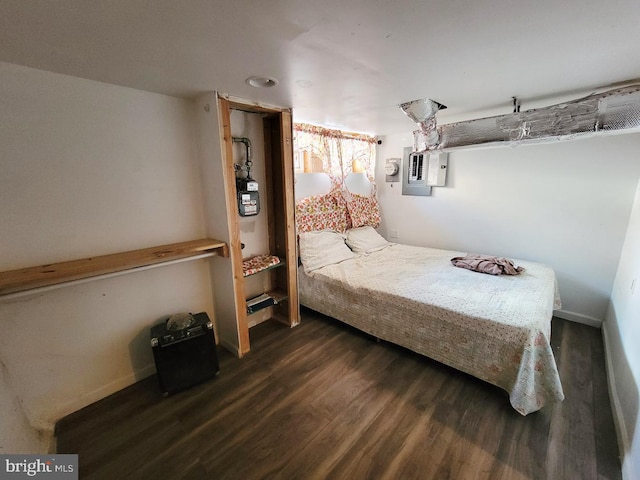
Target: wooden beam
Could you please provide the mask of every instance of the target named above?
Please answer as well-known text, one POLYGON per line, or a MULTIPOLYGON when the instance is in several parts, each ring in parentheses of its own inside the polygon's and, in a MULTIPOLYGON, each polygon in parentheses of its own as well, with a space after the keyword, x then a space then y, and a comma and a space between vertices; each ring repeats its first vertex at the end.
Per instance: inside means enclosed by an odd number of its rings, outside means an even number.
POLYGON ((238 334, 239 349, 240 357, 250 351, 250 341, 246 308, 246 301, 244 291, 244 284, 239 217, 237 204, 236 177, 233 156, 233 138, 231 130, 231 109, 229 101, 225 98, 219 97, 218 101, 221 121, 220 128, 220 135, 223 141, 223 167, 227 184, 226 192, 227 198, 226 204, 228 209, 227 214, 229 225, 231 253, 230 253, 233 276, 234 297, 236 316, 235 320, 238 334))
POLYGON ((198 256, 207 253, 212 253, 225 257, 229 255, 226 243, 213 239, 206 238, 198 240, 177 243, 142 249, 51 264, 8 271, 0 272, 0 295, 4 295, 107 274, 124 271, 161 263, 198 256))
POLYGON ((294 184, 292 115, 288 112, 282 112, 280 117, 282 141, 281 146, 282 150, 281 159, 283 202, 284 206, 285 224, 284 230, 286 245, 286 267, 288 271, 288 283, 287 288, 289 299, 289 324, 292 328, 300 323, 300 310, 297 283, 297 246, 295 226, 295 211, 294 184))

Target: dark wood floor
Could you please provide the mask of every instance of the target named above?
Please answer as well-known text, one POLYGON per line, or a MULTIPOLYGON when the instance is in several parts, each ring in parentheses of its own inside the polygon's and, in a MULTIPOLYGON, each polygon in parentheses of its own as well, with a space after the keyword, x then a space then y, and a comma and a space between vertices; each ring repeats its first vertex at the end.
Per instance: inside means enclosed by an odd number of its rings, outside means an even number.
POLYGON ((504 391, 401 348, 374 339, 330 319, 303 309, 303 322, 293 330, 267 321, 251 330, 252 352, 240 360, 220 350, 221 375, 213 380, 164 399, 153 376, 63 419, 58 425, 58 453, 79 453, 80 479, 92 479, 355 479, 621 479, 621 469, 605 379, 603 347, 600 330, 554 318, 552 341, 567 400, 524 417, 513 410, 504 391))

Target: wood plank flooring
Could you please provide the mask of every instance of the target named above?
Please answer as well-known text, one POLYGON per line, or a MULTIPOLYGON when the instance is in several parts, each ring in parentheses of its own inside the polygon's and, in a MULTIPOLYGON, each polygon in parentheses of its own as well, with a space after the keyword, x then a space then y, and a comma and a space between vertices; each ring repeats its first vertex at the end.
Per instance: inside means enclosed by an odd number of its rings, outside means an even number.
POLYGON ((621 479, 621 469, 607 390, 600 330, 554 318, 552 342, 565 392, 565 401, 524 417, 513 410, 504 391, 417 354, 373 338, 315 312, 303 309, 302 324, 292 329, 268 321, 251 329, 252 351, 241 360, 219 349, 221 373, 217 378, 167 398, 161 396, 155 375, 59 421, 57 428, 58 453, 78 453, 81 480, 109 479, 244 479, 510 479, 621 479))

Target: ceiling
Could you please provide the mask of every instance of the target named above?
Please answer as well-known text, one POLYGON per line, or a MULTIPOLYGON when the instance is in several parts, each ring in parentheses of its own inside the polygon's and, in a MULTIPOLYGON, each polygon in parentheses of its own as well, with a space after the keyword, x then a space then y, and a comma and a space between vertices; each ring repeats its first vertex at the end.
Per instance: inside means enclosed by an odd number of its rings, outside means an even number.
POLYGON ((417 126, 400 111, 398 103, 428 97, 450 107, 438 113, 438 123, 512 112, 512 96, 521 100, 523 111, 534 104, 562 97, 577 98, 604 87, 640 78, 640 3, 636 0, 541 0, 528 2, 513 0, 340 0, 218 0, 1 0, 0 5, 0 61, 8 62, 163 94, 189 98, 206 91, 215 90, 249 100, 293 109, 294 120, 360 132, 383 134, 413 131, 417 126), (274 88, 258 89, 247 85, 244 80, 251 75, 271 76, 280 81, 274 88))

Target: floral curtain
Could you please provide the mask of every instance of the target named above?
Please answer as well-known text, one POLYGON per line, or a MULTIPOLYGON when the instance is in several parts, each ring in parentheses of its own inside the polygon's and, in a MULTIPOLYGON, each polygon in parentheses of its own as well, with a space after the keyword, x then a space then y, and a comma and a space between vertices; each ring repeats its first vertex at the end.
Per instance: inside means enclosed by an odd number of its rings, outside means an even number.
POLYGON ((335 186, 343 185, 345 178, 352 172, 365 172, 370 181, 374 183, 376 144, 377 140, 374 136, 345 132, 312 125, 297 123, 293 125, 294 157, 297 171, 306 173, 319 172, 327 173, 335 186))

